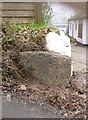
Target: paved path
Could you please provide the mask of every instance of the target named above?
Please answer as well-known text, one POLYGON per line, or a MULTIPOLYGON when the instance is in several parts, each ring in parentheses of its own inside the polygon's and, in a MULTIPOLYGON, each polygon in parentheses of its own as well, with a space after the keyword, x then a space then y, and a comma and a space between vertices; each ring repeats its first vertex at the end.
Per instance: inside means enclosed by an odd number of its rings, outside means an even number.
POLYGON ((23 106, 22 101, 22 100, 18 102, 16 101, 5 102, 5 104, 3 101, 2 106, 2 114, 3 118, 54 118, 57 116, 52 112, 50 111, 45 109, 41 106, 36 103, 31 103, 33 102, 29 103, 26 101, 25 101, 23 106))
POLYGON ((78 46, 72 45, 72 56, 73 66, 73 70, 76 71, 82 71, 82 70, 86 71, 86 47, 82 46, 78 46))
POLYGON ((15 97, 10 98, 8 94, 8 98, 4 96, 2 100, 2 117, 5 118, 57 118, 58 116, 55 112, 54 110, 50 111, 43 106, 42 106, 37 103, 33 101, 29 102, 28 101, 21 98, 19 99, 15 97))

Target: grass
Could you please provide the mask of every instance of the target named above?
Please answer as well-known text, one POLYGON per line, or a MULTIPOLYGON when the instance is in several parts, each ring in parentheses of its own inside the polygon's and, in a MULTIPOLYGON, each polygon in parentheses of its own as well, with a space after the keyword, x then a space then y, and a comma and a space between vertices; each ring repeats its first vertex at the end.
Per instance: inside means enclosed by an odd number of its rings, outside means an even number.
POLYGON ((76 39, 72 37, 70 37, 71 44, 72 43, 76 43, 76 39))
MULTIPOLYGON (((38 31, 45 29, 49 29, 48 28, 51 30, 57 30, 57 28, 49 26, 44 25, 46 24, 40 24, 42 25, 34 23, 34 21, 31 23, 15 23, 15 22, 11 24, 8 24, 6 27, 6 31, 7 35, 2 39, 2 44, 5 45, 3 46, 8 45, 9 48, 13 48, 14 46, 18 44, 18 39, 21 40, 22 40, 24 35, 24 30, 25 32, 25 36, 29 34, 29 36, 33 35, 31 33, 33 30, 33 32, 38 31), (17 37, 17 34, 19 34, 19 37, 17 37)), ((34 39, 33 43, 34 41, 36 44, 36 40, 37 39, 33 38, 34 39)), ((31 36, 33 37, 35 36, 31 36)))
POLYGON ((37 29, 35 30, 39 29, 43 29, 48 28, 55 30, 57 30, 57 28, 49 26, 47 26, 43 24, 41 25, 33 23, 17 23, 19 24, 15 24, 17 25, 18 29, 23 27, 28 28, 32 30, 32 29, 34 30, 37 29))

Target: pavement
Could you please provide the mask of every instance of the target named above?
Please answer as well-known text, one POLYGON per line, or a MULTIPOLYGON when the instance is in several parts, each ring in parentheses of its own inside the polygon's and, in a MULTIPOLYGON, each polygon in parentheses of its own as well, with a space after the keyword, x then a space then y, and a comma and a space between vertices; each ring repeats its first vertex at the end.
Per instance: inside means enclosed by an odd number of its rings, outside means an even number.
POLYGON ((20 100, 15 98, 12 100, 11 101, 8 97, 7 101, 4 97, 3 99, 2 106, 2 118, 55 118, 58 116, 54 113, 52 112, 54 111, 50 111, 46 109, 42 106, 41 106, 37 103, 33 101, 32 102, 28 102, 27 100, 20 99, 20 100))
POLYGON ((86 48, 87 47, 83 46, 72 45, 71 49, 72 53, 72 57, 73 71, 79 72, 77 71, 86 71, 86 48))
POLYGON ((83 93, 85 93, 86 87, 86 79, 87 73, 86 75, 87 71, 86 68, 87 64, 86 66, 86 58, 87 54, 86 50, 87 52, 87 47, 83 46, 72 45, 72 63, 74 74, 74 78, 72 80, 72 84, 74 84, 77 89, 78 89, 83 93))

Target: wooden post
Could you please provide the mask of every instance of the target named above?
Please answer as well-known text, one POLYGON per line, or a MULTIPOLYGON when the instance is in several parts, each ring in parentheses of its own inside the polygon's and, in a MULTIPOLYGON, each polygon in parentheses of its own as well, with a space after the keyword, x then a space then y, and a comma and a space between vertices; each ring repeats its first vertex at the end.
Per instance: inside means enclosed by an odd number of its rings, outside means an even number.
POLYGON ((35 14, 36 18, 36 23, 41 24, 43 23, 43 19, 42 8, 43 2, 37 2, 36 4, 35 2, 36 12, 36 16, 35 14))
POLYGON ((1 18, 2 14, 2 4, 1 0, 0 1, 0 32, 2 29, 2 16, 1 18))

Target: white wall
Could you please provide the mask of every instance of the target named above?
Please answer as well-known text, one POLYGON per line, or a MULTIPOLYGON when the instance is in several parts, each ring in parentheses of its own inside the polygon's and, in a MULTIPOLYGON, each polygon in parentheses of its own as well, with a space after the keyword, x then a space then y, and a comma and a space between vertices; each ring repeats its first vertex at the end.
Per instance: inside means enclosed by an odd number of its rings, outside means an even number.
POLYGON ((73 36, 76 40, 78 36, 78 21, 77 19, 74 23, 74 36, 73 36))
POLYGON ((88 45, 88 26, 87 28, 88 24, 88 18, 86 21, 86 42, 88 45))
POLYGON ((69 36, 73 37, 72 36, 72 27, 73 21, 69 21, 69 36))
POLYGON ((70 36, 76 39, 77 39, 78 34, 77 36, 78 33, 77 31, 78 29, 78 24, 77 26, 77 30, 75 30, 75 24, 77 24, 77 20, 75 21, 69 21, 69 36, 70 36), (72 28, 73 29, 73 37, 72 35, 72 28), (74 25, 74 30, 72 27, 72 25, 74 25), (70 27, 71 27, 71 28, 70 29, 70 27))
MULTIPOLYGON (((88 30, 86 30, 86 18, 82 19, 80 19, 72 21, 69 21, 69 36, 73 37, 72 36, 72 24, 74 24, 74 31, 73 38, 74 38, 79 42, 83 44, 88 44, 88 30), (82 37, 83 38, 79 38, 78 35, 78 31, 79 23, 83 23, 83 28, 82 32, 83 30, 82 37), (75 28, 75 24, 77 24, 77 31, 75 28), (71 24, 71 28, 70 30, 70 26, 71 24)), ((88 25, 88 21, 87 19, 87 23, 88 25)))
POLYGON ((83 22, 83 40, 84 44, 88 44, 88 42, 86 40, 86 19, 84 19, 83 22))

